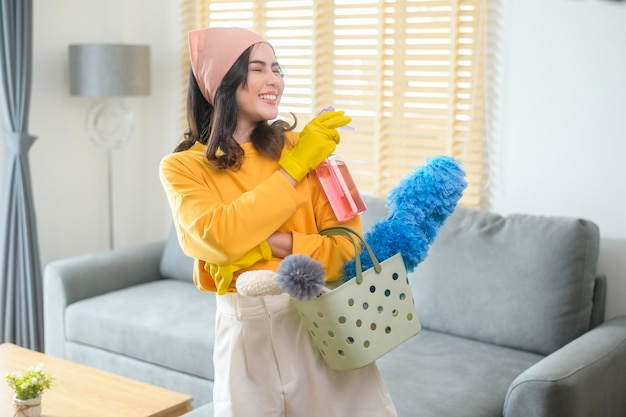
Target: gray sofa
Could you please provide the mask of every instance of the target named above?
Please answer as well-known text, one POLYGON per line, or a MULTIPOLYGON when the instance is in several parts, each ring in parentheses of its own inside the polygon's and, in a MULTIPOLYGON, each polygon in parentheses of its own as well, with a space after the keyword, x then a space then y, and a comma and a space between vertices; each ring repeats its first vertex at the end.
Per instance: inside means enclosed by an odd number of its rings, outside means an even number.
MULTIPOLYGON (((592 222, 580 219, 520 215, 500 216, 489 212, 460 208, 445 223, 426 260, 409 276, 423 329, 419 334, 377 361, 390 390, 400 417, 482 417, 583 416, 622 417, 626 415, 626 316, 604 322, 606 279, 596 273, 600 232, 592 222)), ((215 295, 198 291, 191 281, 192 261, 181 253, 173 233, 167 241, 54 261, 45 267, 44 282, 45 346, 46 353, 193 395, 195 409, 190 416, 211 416, 212 358, 215 295)), ((367 198, 368 211, 362 216, 365 231, 386 213, 383 199, 367 198)))

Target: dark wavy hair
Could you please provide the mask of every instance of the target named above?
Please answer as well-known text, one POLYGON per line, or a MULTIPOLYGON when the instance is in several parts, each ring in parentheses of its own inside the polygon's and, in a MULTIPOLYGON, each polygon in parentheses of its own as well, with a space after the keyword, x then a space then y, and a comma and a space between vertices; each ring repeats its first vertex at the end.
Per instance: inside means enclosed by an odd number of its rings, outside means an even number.
MULTIPOLYGON (((206 156, 210 164, 220 169, 239 169, 243 161, 244 151, 233 137, 236 128, 239 113, 236 101, 236 91, 238 87, 247 85, 248 68, 249 58, 254 44, 241 54, 226 74, 216 92, 213 106, 204 98, 192 71, 190 71, 187 104, 187 111, 188 129, 184 134, 183 140, 179 143, 173 152, 179 152, 189 149, 197 140, 206 146, 206 156)), ((285 132, 292 130, 295 126, 295 115, 294 124, 290 125, 282 120, 277 120, 270 124, 268 121, 259 121, 251 134, 251 142, 256 150, 271 159, 278 160, 285 144, 285 132)))

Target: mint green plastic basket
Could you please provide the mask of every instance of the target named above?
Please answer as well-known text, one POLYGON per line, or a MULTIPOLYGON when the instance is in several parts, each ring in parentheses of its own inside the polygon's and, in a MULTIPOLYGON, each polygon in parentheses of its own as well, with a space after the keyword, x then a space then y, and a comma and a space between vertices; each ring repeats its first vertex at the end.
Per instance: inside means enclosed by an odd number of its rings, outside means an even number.
POLYGON ((344 235, 351 239, 358 251, 358 246, 355 237, 359 239, 372 260, 374 267, 362 272, 359 256, 356 256, 356 277, 333 290, 310 300, 295 301, 295 305, 305 324, 314 344, 321 354, 330 368, 338 370, 358 369, 373 362, 419 332, 421 328, 413 296, 402 257, 399 253, 381 262, 377 260, 369 246, 357 232, 345 226, 337 226, 321 230, 321 235, 344 235))

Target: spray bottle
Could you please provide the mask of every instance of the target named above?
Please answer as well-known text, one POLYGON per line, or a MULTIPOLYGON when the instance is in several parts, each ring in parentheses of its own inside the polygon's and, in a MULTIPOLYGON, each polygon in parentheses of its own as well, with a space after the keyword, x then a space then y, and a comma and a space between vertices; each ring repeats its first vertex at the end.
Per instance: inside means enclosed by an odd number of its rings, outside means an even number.
MULTIPOLYGON (((365 211, 366 207, 354 182, 345 162, 341 157, 335 154, 330 154, 316 169, 317 176, 336 216, 339 222, 344 222, 365 211)), ((329 111, 333 111, 334 107, 330 106, 323 109, 319 114, 329 111)), ((349 126, 344 126, 343 129, 355 130, 349 126)))

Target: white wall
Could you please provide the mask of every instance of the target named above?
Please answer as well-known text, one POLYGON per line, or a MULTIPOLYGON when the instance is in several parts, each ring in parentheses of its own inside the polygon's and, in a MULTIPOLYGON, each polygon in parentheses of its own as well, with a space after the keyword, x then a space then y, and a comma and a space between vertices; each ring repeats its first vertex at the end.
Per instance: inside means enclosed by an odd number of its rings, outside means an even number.
POLYGON ((626 104, 626 3, 598 0, 506 0, 503 50, 502 111, 494 158, 493 209, 501 213, 516 212, 583 217, 596 221, 602 236, 599 271, 608 275, 607 318, 626 313, 626 162, 626 131, 624 127, 626 104))
MULTIPOLYGON (((493 182, 491 192, 493 209, 504 214, 514 212, 588 217, 598 223, 603 237, 599 269, 609 277, 608 318, 626 312, 626 235, 624 181, 626 177, 626 138, 622 124, 626 93, 626 4, 603 0, 502 0, 504 8, 501 103, 495 134, 493 182)), ((152 49, 152 95, 126 101, 136 115, 136 132, 128 145, 116 152, 114 163, 116 247, 164 239, 169 225, 169 211, 157 175, 158 161, 178 142, 178 65, 180 41, 178 1, 154 2, 147 0, 35 0, 34 78, 30 131, 39 137, 30 153, 43 266, 54 259, 108 248, 104 153, 88 140, 83 124, 86 111, 95 100, 68 96, 67 47, 70 43, 91 42, 148 43, 152 49)))
POLYGON ((68 59, 68 45, 74 43, 138 43, 151 45, 152 92, 150 96, 125 98, 125 103, 135 114, 135 131, 128 144, 113 153, 113 174, 115 247, 159 240, 165 237, 170 216, 158 178, 159 159, 174 147, 181 135, 177 128, 179 103, 177 96, 180 46, 178 1, 156 2, 146 0, 34 0, 34 66, 30 132, 38 137, 30 153, 42 261, 43 265, 54 259, 95 251, 108 249, 108 223, 105 152, 90 140, 85 129, 86 112, 98 99, 69 96, 68 59))

